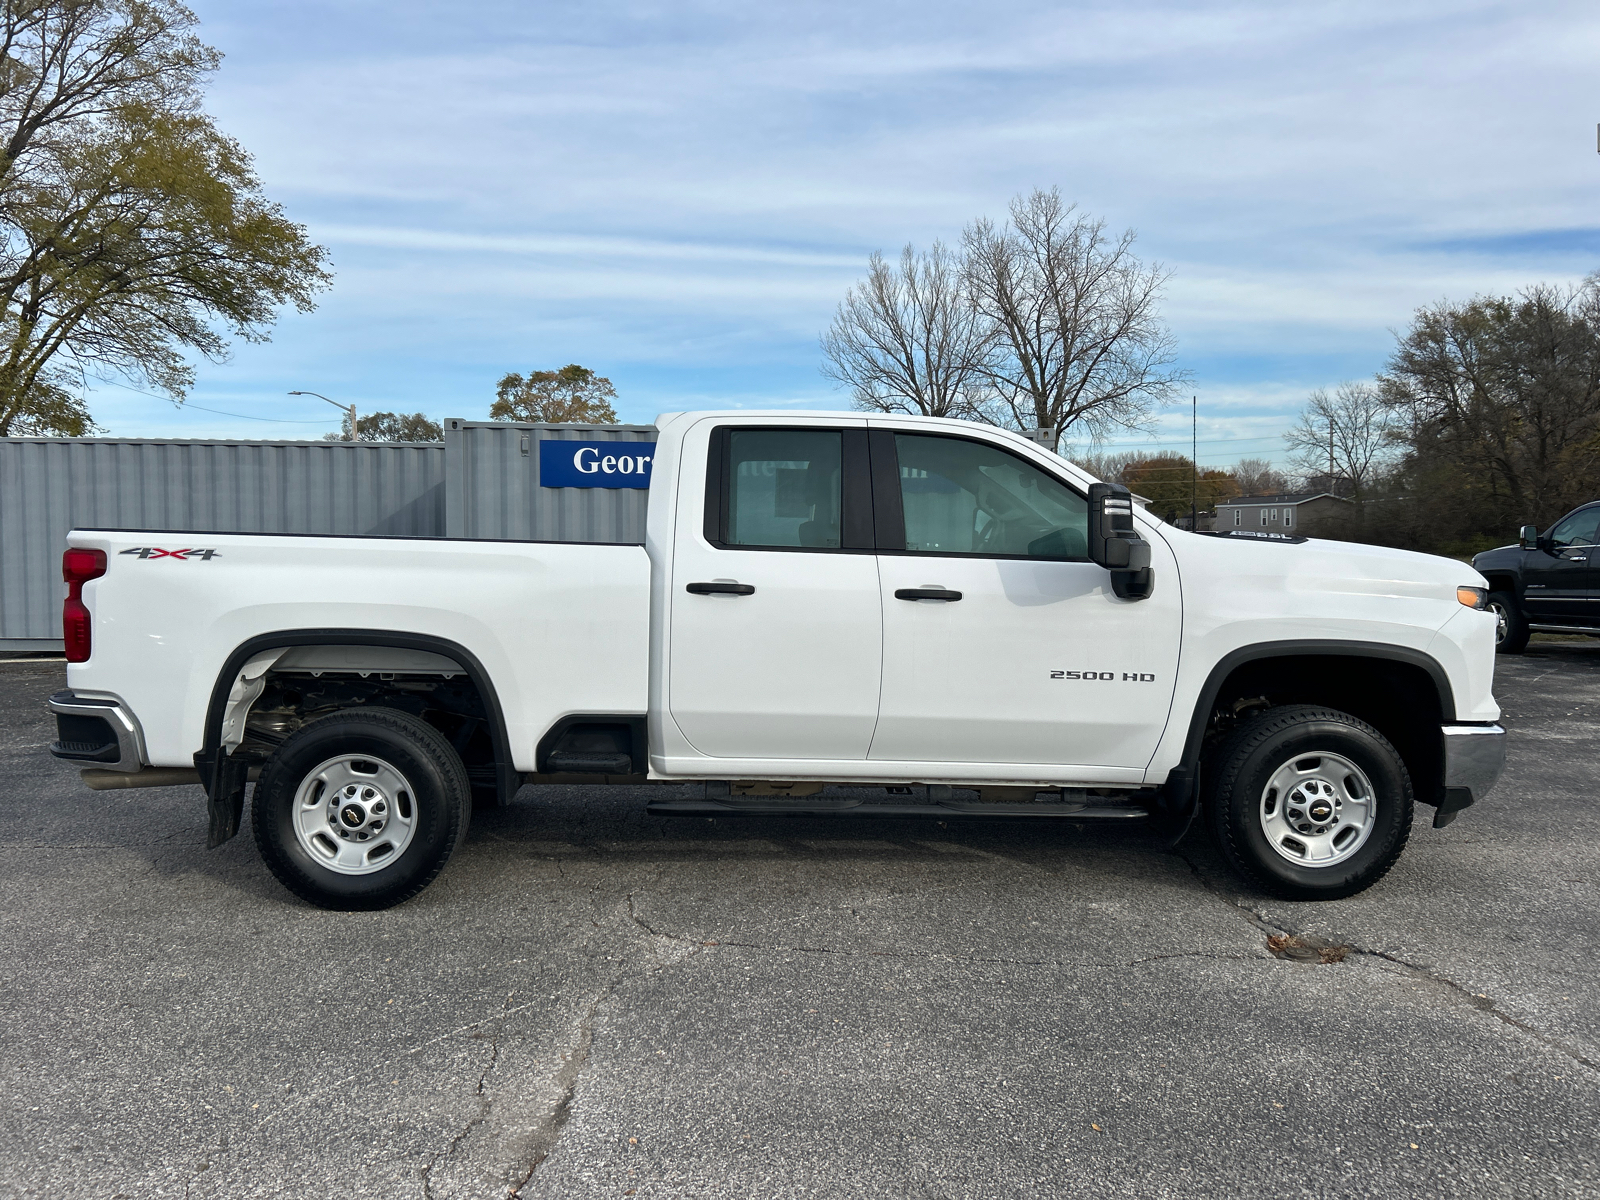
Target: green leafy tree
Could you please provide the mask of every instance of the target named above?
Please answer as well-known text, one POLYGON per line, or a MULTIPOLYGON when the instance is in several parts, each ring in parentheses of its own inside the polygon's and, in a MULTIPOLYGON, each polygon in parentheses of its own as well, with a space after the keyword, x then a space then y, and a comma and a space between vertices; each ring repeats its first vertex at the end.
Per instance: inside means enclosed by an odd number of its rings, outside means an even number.
MULTIPOLYGON (((399 414, 388 412, 359 416, 357 440, 377 442, 426 442, 443 440, 442 424, 430 419, 423 413, 399 414)), ((323 435, 325 441, 349 441, 349 419, 347 415, 340 433, 323 435)))
POLYGON ((617 424, 619 419, 612 405, 617 395, 611 381, 580 365, 572 364, 555 371, 534 371, 525 376, 515 373, 506 374, 497 384, 497 398, 489 410, 492 420, 540 423, 617 424))
POLYGON ((75 434, 94 428, 81 394, 87 376, 123 376, 182 399, 194 376, 187 352, 218 362, 227 356, 229 337, 262 342, 282 305, 310 311, 315 293, 329 283, 325 254, 263 194, 248 154, 201 111, 202 83, 221 57, 194 36, 195 16, 171 0, 6 0, 0 15, 0 427, 0 433, 75 434))

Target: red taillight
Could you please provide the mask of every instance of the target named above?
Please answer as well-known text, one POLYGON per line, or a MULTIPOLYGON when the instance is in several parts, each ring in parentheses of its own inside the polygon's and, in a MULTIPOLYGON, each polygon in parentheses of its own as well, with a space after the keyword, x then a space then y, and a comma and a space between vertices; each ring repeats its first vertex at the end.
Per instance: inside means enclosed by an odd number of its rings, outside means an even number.
POLYGON ((64 579, 68 585, 68 594, 63 605, 63 638, 67 662, 78 663, 88 661, 91 649, 91 624, 89 611, 82 601, 82 587, 84 583, 104 575, 106 570, 106 556, 102 550, 71 548, 64 552, 62 566, 64 579))

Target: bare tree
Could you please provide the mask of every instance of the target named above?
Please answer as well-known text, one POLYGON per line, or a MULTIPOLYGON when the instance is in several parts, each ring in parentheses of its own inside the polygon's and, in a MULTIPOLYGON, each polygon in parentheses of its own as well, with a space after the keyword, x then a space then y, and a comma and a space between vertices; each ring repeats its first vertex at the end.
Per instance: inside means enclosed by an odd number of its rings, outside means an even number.
POLYGON ((822 342, 825 375, 850 389, 856 408, 943 417, 973 415, 981 400, 977 394, 984 381, 982 369, 993 341, 990 329, 965 297, 963 267, 944 245, 936 241, 927 254, 917 254, 909 243, 902 251, 898 270, 876 253, 870 258, 868 279, 851 286, 822 342))
POLYGON ((1053 428, 1058 439, 1076 425, 1096 442, 1115 429, 1141 427, 1153 410, 1170 400, 1187 374, 1174 368, 1175 344, 1157 311, 1167 273, 1157 265, 1146 266, 1133 254, 1134 232, 1109 237, 1104 222, 1079 213, 1053 189, 1014 199, 1004 228, 982 218, 966 228, 963 239, 969 288, 974 305, 994 328, 1001 351, 988 359, 986 375, 1004 409, 1019 427, 1053 428))
POLYGON ((1139 457, 1136 453, 1096 450, 1092 445, 1080 450, 1073 446, 1062 447, 1060 451, 1062 456, 1097 478, 1107 482, 1121 482, 1124 468, 1139 457))
POLYGON ((1330 489, 1341 475, 1358 498, 1367 488, 1379 468, 1393 455, 1399 425, 1394 411, 1377 388, 1364 382, 1340 383, 1331 396, 1324 388, 1312 392, 1301 414, 1300 423, 1284 435, 1299 468, 1308 476, 1330 475, 1330 489))
POLYGON ((1241 496, 1271 495, 1285 493, 1290 489, 1287 477, 1268 460, 1261 458, 1245 458, 1236 463, 1230 472, 1238 485, 1241 496))

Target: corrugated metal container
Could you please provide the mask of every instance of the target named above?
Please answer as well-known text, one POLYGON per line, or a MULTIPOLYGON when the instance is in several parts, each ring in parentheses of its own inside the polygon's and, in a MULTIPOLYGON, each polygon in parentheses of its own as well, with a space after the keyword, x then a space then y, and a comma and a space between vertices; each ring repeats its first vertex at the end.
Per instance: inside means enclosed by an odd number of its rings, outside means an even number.
POLYGON ((60 646, 60 559, 66 533, 74 527, 131 528, 197 531, 442 536, 445 530, 445 449, 439 443, 241 442, 175 440, 0 438, 0 648, 40 649, 39 641, 60 646))
POLYGON ((539 443, 546 440, 654 442, 658 434, 654 426, 624 425, 613 426, 493 423, 451 419, 445 422, 446 468, 446 532, 451 537, 522 540, 643 543, 648 490, 640 488, 547 488, 541 486, 539 443))

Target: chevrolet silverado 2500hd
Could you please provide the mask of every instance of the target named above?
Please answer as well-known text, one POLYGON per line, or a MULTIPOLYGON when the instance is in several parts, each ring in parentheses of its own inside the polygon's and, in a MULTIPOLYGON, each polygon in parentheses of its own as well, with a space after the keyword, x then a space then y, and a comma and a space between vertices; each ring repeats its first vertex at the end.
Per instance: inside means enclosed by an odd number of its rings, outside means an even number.
POLYGON ((525 782, 703 782, 651 804, 651 812, 702 815, 889 815, 1160 823, 1180 832, 1202 814, 1235 868, 1283 896, 1330 899, 1367 888, 1399 858, 1419 799, 1443 826, 1495 784, 1505 755, 1492 684, 1495 626, 1481 575, 1453 560, 1354 544, 1193 534, 1164 526, 1133 506, 1127 488, 1099 482, 1016 433, 949 420, 826 413, 692 413, 661 416, 644 545, 74 530, 64 557, 69 689, 51 698, 60 731, 52 753, 79 764, 92 788, 201 783, 207 792, 212 846, 236 833, 251 779, 253 835, 275 876, 313 905, 380 908, 414 896, 438 874, 467 829, 474 798, 506 800, 525 782))

